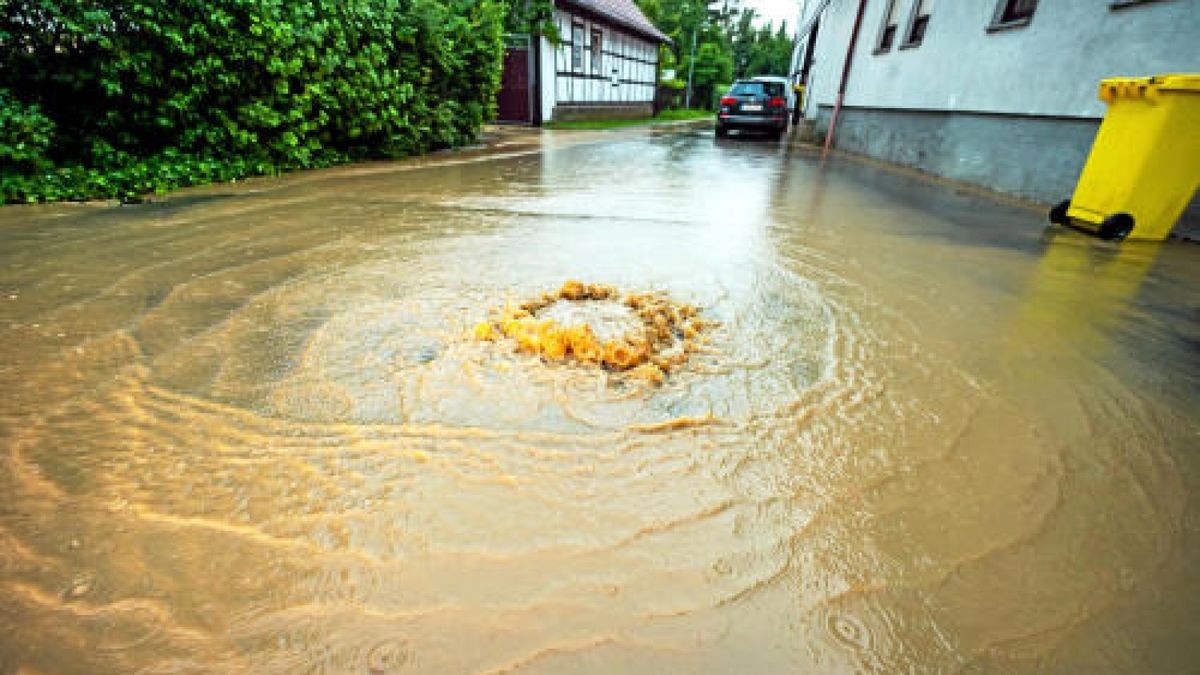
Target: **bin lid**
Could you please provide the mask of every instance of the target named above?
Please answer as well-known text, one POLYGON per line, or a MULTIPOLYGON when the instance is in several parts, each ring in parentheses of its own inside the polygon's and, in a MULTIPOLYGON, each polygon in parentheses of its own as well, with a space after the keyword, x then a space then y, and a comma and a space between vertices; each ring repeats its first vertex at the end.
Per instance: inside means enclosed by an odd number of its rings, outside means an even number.
POLYGON ((1131 98, 1152 97, 1163 91, 1200 93, 1200 74, 1184 73, 1182 74, 1166 74, 1147 77, 1123 77, 1107 78, 1101 81, 1099 87, 1099 99, 1106 101, 1122 97, 1131 98))

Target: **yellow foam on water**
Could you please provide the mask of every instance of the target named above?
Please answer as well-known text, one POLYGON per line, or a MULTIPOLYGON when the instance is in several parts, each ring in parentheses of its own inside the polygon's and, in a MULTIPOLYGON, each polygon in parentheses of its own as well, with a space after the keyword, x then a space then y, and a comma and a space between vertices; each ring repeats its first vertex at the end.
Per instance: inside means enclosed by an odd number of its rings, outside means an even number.
POLYGON ((511 339, 521 351, 538 354, 550 361, 574 360, 583 364, 598 365, 614 371, 629 372, 630 376, 654 384, 661 384, 670 370, 683 364, 694 349, 694 343, 709 324, 699 318, 697 308, 691 305, 675 303, 660 294, 628 294, 623 297, 615 287, 568 280, 556 292, 548 292, 517 306, 507 305, 494 319, 476 324, 472 333, 477 340, 490 341, 505 337, 511 339), (566 325, 554 320, 537 318, 538 312, 561 300, 576 302, 618 300, 635 313, 642 325, 640 329, 610 340, 600 340, 586 323, 566 325))
POLYGON ((487 322, 481 322, 474 327, 474 337, 478 340, 493 340, 496 336, 493 326, 487 322))

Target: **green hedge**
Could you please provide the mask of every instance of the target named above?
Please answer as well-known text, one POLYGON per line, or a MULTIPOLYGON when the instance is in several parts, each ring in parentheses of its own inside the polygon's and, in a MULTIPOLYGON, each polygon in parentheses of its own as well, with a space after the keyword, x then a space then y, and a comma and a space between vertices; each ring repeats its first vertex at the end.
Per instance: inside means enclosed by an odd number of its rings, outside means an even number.
POLYGON ((503 57, 503 25, 508 8, 503 0, 4 0, 0 2, 0 192, 5 202, 130 197, 185 185, 375 157, 397 157, 470 142, 493 111, 503 57))

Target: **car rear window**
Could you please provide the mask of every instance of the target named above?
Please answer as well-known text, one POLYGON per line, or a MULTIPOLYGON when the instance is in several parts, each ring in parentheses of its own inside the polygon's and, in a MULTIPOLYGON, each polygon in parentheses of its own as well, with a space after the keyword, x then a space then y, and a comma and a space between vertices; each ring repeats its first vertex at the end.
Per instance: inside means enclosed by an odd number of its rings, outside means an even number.
POLYGON ((783 85, 775 82, 736 82, 730 90, 730 95, 739 96, 747 96, 752 95, 757 96, 764 95, 774 97, 778 97, 783 95, 783 85))

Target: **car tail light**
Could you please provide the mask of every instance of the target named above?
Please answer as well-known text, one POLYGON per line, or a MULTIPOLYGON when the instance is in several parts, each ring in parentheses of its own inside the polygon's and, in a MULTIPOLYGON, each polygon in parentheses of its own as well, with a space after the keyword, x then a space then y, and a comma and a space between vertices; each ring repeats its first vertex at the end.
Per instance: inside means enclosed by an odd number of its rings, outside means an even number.
POLYGON ((773 107, 781 107, 786 106, 786 99, 781 97, 774 97, 769 100, 769 105, 773 107))
POLYGON ((736 105, 738 101, 736 97, 730 96, 723 96, 720 100, 720 105, 736 105))

